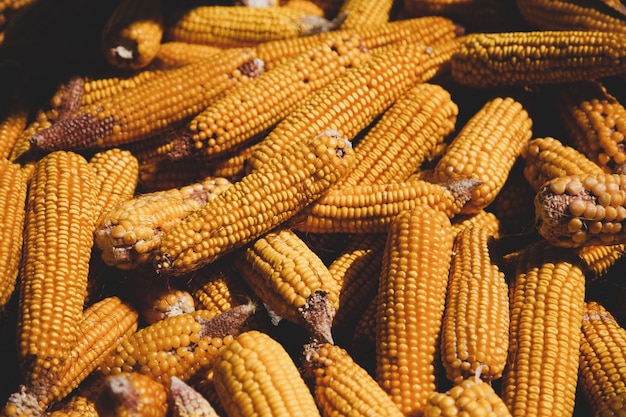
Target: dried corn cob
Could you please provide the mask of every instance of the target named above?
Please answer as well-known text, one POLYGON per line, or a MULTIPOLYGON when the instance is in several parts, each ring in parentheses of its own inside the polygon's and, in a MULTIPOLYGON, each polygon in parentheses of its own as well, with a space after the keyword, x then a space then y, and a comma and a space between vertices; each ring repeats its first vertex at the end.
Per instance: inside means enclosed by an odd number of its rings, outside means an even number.
POLYGON ((418 207, 399 214, 391 225, 385 250, 379 286, 376 325, 376 379, 405 415, 418 415, 423 411, 430 393, 435 391, 435 353, 438 348, 454 237, 449 218, 442 212, 429 207, 418 207))
POLYGON ((525 32, 477 33, 467 35, 460 41, 460 45, 451 60, 451 70, 453 78, 462 85, 478 88, 505 86, 561 83, 601 78, 626 72, 626 35, 617 33, 593 31, 537 31, 525 32))
POLYGON ((160 72, 134 88, 124 90, 108 99, 83 107, 70 117, 57 121, 51 126, 34 134, 30 140, 33 147, 45 151, 57 149, 81 149, 113 147, 147 138, 173 124, 187 119, 201 111, 214 97, 233 86, 256 76, 261 72, 262 64, 250 49, 230 49, 217 54, 208 59, 173 70, 160 72))
POLYGON ((266 41, 311 35, 337 29, 338 22, 328 20, 323 17, 305 14, 296 10, 281 6, 262 8, 239 6, 198 6, 187 9, 181 15, 176 17, 166 32, 166 41, 178 41, 216 46, 224 48, 243 47, 253 46, 266 41))
POLYGON ((169 407, 172 417, 220 417, 212 406, 210 402, 197 391, 183 381, 176 377, 170 378, 169 395, 169 407))
POLYGON ((95 244, 102 251, 101 255, 103 260, 109 265, 122 269, 132 269, 151 260, 155 249, 158 248, 164 235, 187 217, 218 196, 232 185, 227 179, 209 177, 203 181, 178 188, 137 195, 133 198, 120 202, 104 214, 96 227, 95 238, 95 244))
POLYGON ((27 197, 22 266, 20 274, 20 290, 17 334, 18 354, 26 386, 34 380, 38 384, 56 377, 73 346, 77 343, 86 294, 90 259, 95 226, 96 188, 96 178, 92 168, 84 157, 73 152, 57 151, 45 156, 37 162, 27 197))
POLYGON ((213 269, 205 274, 199 274, 192 277, 192 281, 189 285, 196 300, 201 308, 212 311, 216 314, 230 310, 235 306, 249 301, 250 290, 240 276, 228 265, 219 265, 223 267, 213 269))
POLYGON ((22 132, 26 127, 29 115, 28 106, 24 92, 19 90, 11 96, 10 104, 4 106, 0 114, 0 158, 9 158, 11 151, 22 132))
POLYGON ((469 225, 456 235, 454 245, 455 256, 452 258, 441 339, 441 356, 448 380, 458 384, 471 375, 480 374, 480 378, 489 381, 500 378, 506 363, 508 345, 509 321, 509 310, 508 287, 504 274, 495 261, 493 250, 489 246, 493 236, 489 229, 476 225, 469 225))
POLYGON ((585 279, 581 264, 574 259, 569 251, 540 242, 522 250, 515 262, 515 272, 510 301, 510 318, 509 355, 502 379, 502 397, 513 416, 539 416, 572 415, 576 388, 580 342, 580 329, 584 307, 585 279))
POLYGON ((577 255, 581 258, 587 266, 587 281, 592 282, 602 278, 618 260, 622 259, 626 254, 626 243, 614 245, 596 245, 584 246, 576 250, 577 255))
POLYGON ((49 413, 49 417, 99 417, 94 401, 82 395, 77 394, 74 395, 61 405, 49 413))
POLYGON ((217 53, 221 52, 223 48, 214 46, 171 41, 162 43, 159 47, 158 52, 150 64, 149 68, 155 70, 168 70, 178 68, 185 65, 194 63, 208 58, 217 53))
POLYGON ((624 149, 626 136, 626 107, 610 94, 602 83, 589 81, 556 86, 555 97, 555 105, 567 135, 577 149, 607 172, 621 173, 626 170, 626 150, 624 149))
POLYGON ((97 78, 85 77, 83 85, 83 90, 81 100, 81 106, 87 106, 93 104, 99 101, 108 99, 116 94, 128 89, 136 88, 161 72, 153 70, 143 70, 139 72, 125 77, 115 77, 97 78))
POLYGON ((433 170, 434 178, 441 183, 460 178, 472 178, 482 183, 472 191, 470 200, 462 209, 463 214, 476 212, 490 205, 503 186, 517 158, 525 145, 531 138, 532 121, 523 105, 511 97, 496 97, 487 101, 467 122, 452 141, 433 170))
POLYGON ((246 176, 164 235, 154 263, 157 272, 175 275, 185 274, 214 261, 223 254, 242 246, 291 218, 301 209, 316 199, 345 173, 352 161, 353 152, 349 142, 330 131, 325 131, 303 143, 297 141, 258 170, 246 176))
POLYGON ((117 5, 102 30, 101 47, 104 57, 110 65, 120 68, 140 69, 149 65, 156 55, 160 46, 164 28, 163 15, 163 4, 161 0, 121 0, 117 5))
POLYGON ((345 29, 376 26, 388 23, 394 0, 344 0, 338 12, 338 15, 346 15, 345 19, 341 24, 340 28, 345 29))
POLYGON ((4 230, 0 252, 0 287, 0 311, 4 311, 6 306, 14 291, 20 267, 22 253, 23 233, 25 218, 25 210, 28 182, 27 177, 19 165, 6 159, 0 159, 0 211, 4 230))
POLYGON ((140 288, 139 298, 139 311, 144 322, 149 325, 170 317, 183 314, 191 313, 195 311, 195 299, 189 291, 168 285, 156 285, 152 282, 146 291, 145 285, 142 292, 140 288))
POLYGON ((286 117, 295 108, 315 92, 339 76, 348 68, 356 66, 371 56, 363 50, 360 39, 356 36, 344 35, 321 43, 269 70, 249 82, 232 89, 222 97, 216 100, 190 121, 188 129, 192 136, 192 151, 194 155, 212 157, 224 155, 242 147, 286 117))
POLYGON ((457 215, 451 220, 453 231, 455 236, 463 230, 474 225, 487 229, 489 234, 496 238, 500 237, 502 231, 502 227, 498 216, 492 212, 484 210, 482 210, 476 213, 467 215, 457 215))
POLYGON ((51 126, 54 120, 54 116, 53 112, 40 110, 35 113, 34 119, 22 132, 16 140, 12 148, 8 159, 14 162, 18 162, 18 161, 24 165, 27 164, 33 165, 35 161, 39 159, 41 155, 38 155, 31 157, 34 151, 30 143, 30 137, 37 132, 45 129, 51 126))
POLYGON ((250 330, 239 335, 217 355, 213 365, 215 386, 221 402, 228 416, 253 417, 251 416, 266 417, 282 415, 297 417, 309 417, 320 416, 313 397, 294 362, 282 345, 265 333, 255 330, 250 330))
POLYGON ((380 415, 391 417, 400 417, 404 415, 397 406, 371 375, 354 360, 345 349, 331 344, 311 343, 304 346, 303 363, 305 375, 312 379, 313 390, 316 401, 324 416, 350 416, 354 417, 380 415))
POLYGON ((521 155, 524 161, 523 175, 535 192, 547 181, 559 177, 567 175, 600 174, 604 172, 600 166, 588 158, 577 149, 565 145, 560 141, 552 137, 534 138, 523 148, 521 155))
POLYGON ((623 228, 623 223, 626 218, 626 175, 612 174, 585 174, 559 177, 545 183, 538 191, 535 200, 536 221, 538 226, 538 232, 553 245, 567 247, 575 247, 591 245, 614 245, 626 242, 626 232, 623 228))
POLYGON ((137 372, 126 372, 115 375, 111 375, 107 377, 100 393, 95 403, 98 414, 104 416, 127 417, 141 416, 158 417, 166 417, 168 408, 167 391, 164 385, 150 377, 137 372))
POLYGON ((626 361, 625 347, 626 343, 626 331, 603 305, 595 301, 588 301, 585 305, 582 323, 582 338, 581 342, 579 375, 581 387, 585 397, 590 405, 594 415, 613 415, 617 416, 622 413, 626 404, 626 369, 623 365, 626 361))

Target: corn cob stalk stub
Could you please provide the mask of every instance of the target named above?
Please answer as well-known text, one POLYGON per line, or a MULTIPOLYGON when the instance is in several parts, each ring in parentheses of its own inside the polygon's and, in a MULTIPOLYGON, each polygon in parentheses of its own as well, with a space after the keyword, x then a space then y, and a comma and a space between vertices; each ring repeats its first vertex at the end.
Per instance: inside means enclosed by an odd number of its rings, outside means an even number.
POLYGON ((592 245, 612 245, 626 243, 626 231, 623 227, 626 216, 626 175, 614 174, 585 174, 559 177, 549 181, 540 188, 535 198, 535 209, 538 232, 553 245, 567 247, 576 247, 592 245))
POLYGON ((198 211, 192 214, 165 235, 155 257, 154 265, 158 273, 181 275, 214 261, 223 254, 242 246, 289 219, 304 207, 316 199, 345 173, 353 159, 353 151, 350 143, 332 131, 324 131, 303 145, 297 142, 279 154, 263 168, 247 175, 198 211))

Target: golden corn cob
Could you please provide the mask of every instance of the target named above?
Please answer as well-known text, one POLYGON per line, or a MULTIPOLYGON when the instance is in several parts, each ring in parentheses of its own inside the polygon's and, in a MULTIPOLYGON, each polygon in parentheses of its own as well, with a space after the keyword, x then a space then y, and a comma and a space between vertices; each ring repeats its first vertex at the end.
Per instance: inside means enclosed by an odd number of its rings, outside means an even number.
POLYGON ((165 384, 169 384, 169 379, 174 375, 185 382, 201 369, 210 365, 221 348, 230 343, 248 317, 254 313, 254 308, 250 303, 236 307, 226 312, 216 315, 206 310, 199 310, 189 313, 170 317, 138 330, 133 334, 123 340, 104 360, 98 370, 105 375, 118 374, 122 372, 139 372, 165 384))
POLYGON ((610 245, 594 245, 584 246, 576 250, 577 255, 581 258, 587 267, 587 281, 592 282, 604 277, 606 273, 610 270, 612 266, 626 255, 626 243, 620 243, 622 244, 610 245))
POLYGON ((585 289, 585 277, 579 261, 572 257, 569 251, 539 242, 521 251, 515 262, 514 280, 510 298, 510 316, 509 355, 502 379, 501 396, 513 416, 541 416, 572 415, 576 388, 580 343, 580 329, 584 307, 585 289))
POLYGON ((48 414, 49 417, 100 417, 96 409, 95 401, 81 395, 77 394, 74 395, 61 405, 48 414))
POLYGON ((6 104, 2 109, 0 113, 0 158, 9 158, 12 150, 20 135, 26 127, 28 122, 29 112, 28 105, 23 91, 18 91, 12 94, 10 104, 6 104))
POLYGON ((0 312, 4 310, 14 291, 20 267, 22 255, 23 232, 28 181, 26 174, 19 165, 6 159, 0 159, 0 209, 2 221, 4 228, 4 237, 0 240, 2 244, 0 251, 0 286, 0 312))
POLYGON ((391 223, 402 211, 422 207, 434 208, 451 218, 462 211, 476 188, 480 186, 480 182, 472 179, 458 179, 445 184, 439 184, 421 180, 409 180, 402 182, 358 186, 346 186, 328 191, 314 203, 304 209, 289 222, 290 226, 302 232, 325 233, 386 233, 391 223))
POLYGON ((208 400, 192 387, 175 376, 170 379, 170 384, 168 392, 169 398, 169 407, 172 417, 219 417, 216 411, 208 400))
POLYGON ((489 245, 493 238, 493 233, 486 228, 473 224, 462 230, 456 235, 454 243, 454 256, 451 263, 449 281, 441 337, 441 358, 446 371, 447 378, 454 383, 460 383, 465 379, 480 372, 480 378, 489 381, 500 378, 506 363, 508 345, 509 321, 509 310, 508 287, 504 274, 494 259, 495 255, 489 245))
POLYGON ((170 42, 164 42, 160 45, 157 53, 150 64, 149 68, 155 70, 168 70, 178 68, 185 65, 194 63, 208 58, 217 53, 221 52, 223 48, 214 46, 172 41, 170 42))
POLYGON ((338 23, 319 16, 305 14, 301 12, 290 8, 277 6, 264 8, 240 6, 205 6, 192 7, 184 11, 181 15, 176 17, 166 32, 166 40, 193 43, 216 46, 224 48, 243 47, 253 46, 266 41, 306 36, 337 29, 338 23))
POLYGON ((102 416, 127 417, 143 416, 150 417, 166 417, 168 409, 167 390, 163 384, 146 375, 136 372, 125 372, 115 375, 109 375, 105 380, 95 404, 98 414, 102 416))
POLYGON ((489 234, 497 238, 501 236, 502 232, 502 226, 498 216, 490 211, 482 210, 476 213, 465 215, 458 215, 451 219, 452 227, 454 235, 458 235, 461 231, 474 225, 487 229, 489 234))
POLYGON ((154 70, 143 70, 131 75, 125 76, 100 78, 84 77, 83 90, 80 105, 85 106, 93 104, 99 101, 107 99, 127 89, 135 88, 161 72, 154 70))
POLYGON ((442 182, 463 178, 472 178, 482 183, 472 191, 470 200, 462 209, 463 214, 477 212, 491 204, 503 186, 517 158, 532 135, 532 121, 523 105, 511 97, 504 96, 490 99, 469 119, 452 141, 433 170, 435 179, 442 182))
POLYGON ((101 47, 103 55, 108 63, 114 67, 137 70, 146 67, 154 58, 158 52, 162 39, 164 27, 163 17, 164 7, 162 0, 121 0, 117 5, 102 30, 101 41, 101 47))
POLYGON ((280 228, 266 234, 255 241, 238 256, 233 255, 233 265, 240 275, 266 306, 278 316, 296 323, 301 323, 314 338, 320 341, 332 343, 333 338, 331 333, 332 321, 339 304, 340 284, 331 274, 323 262, 290 228, 280 228))
POLYGON ((394 0, 344 0, 338 12, 338 15, 346 15, 345 19, 341 24, 340 28, 345 29, 376 26, 388 23, 394 0))
POLYGON ((17 331, 18 355, 26 385, 33 380, 39 384, 56 376, 80 336, 80 326, 86 294, 89 268, 95 225, 95 209, 97 201, 95 175, 92 168, 84 157, 73 152, 57 151, 45 156, 37 162, 27 197, 22 266, 20 273, 20 289, 17 331))
POLYGON ((288 144, 296 140, 302 141, 324 129, 335 129, 344 137, 351 140, 414 84, 425 81, 434 76, 444 62, 448 60, 451 52, 442 46, 440 49, 420 46, 411 43, 395 45, 357 66, 346 71, 340 76, 316 92, 278 124, 258 145, 248 161, 251 170, 257 169, 288 144))
POLYGON ((626 34, 594 31, 537 31, 521 32, 481 33, 472 33, 461 39, 459 47, 451 58, 451 72, 454 79, 462 85, 478 88, 485 88, 503 86, 518 86, 559 83, 601 78, 626 73, 626 34))
POLYGON ((214 101, 206 108, 192 119, 187 128, 192 136, 192 153, 198 156, 213 157, 230 153, 242 147, 286 117, 290 112, 303 102, 313 93, 339 76, 348 68, 356 66, 371 56, 363 50, 360 39, 356 36, 344 35, 321 43, 267 71, 249 82, 232 89, 223 96, 214 101))
POLYGON ((309 417, 320 416, 313 397, 294 362, 282 345, 265 333, 255 330, 250 330, 240 334, 227 346, 218 353, 213 365, 215 386, 220 400, 228 416, 249 417, 267 417, 285 415, 296 417, 309 417))
POLYGON ((449 218, 442 212, 432 208, 420 207, 405 211, 396 217, 390 228, 384 254, 379 286, 376 322, 376 379, 405 415, 421 415, 430 393, 435 391, 435 354, 438 348, 446 295, 446 291, 454 238, 449 218))
POLYGON ((604 172, 600 166, 588 158, 577 149, 565 145, 560 141, 552 137, 533 138, 522 150, 521 155, 524 161, 523 175, 535 192, 547 181, 559 177, 567 175, 600 174, 604 172))
POLYGON ((555 94, 555 104, 567 136, 578 150, 596 163, 607 172, 626 173, 626 150, 624 149, 626 137, 626 107, 610 94, 602 83, 589 81, 557 86, 555 94))
POLYGON ((626 369, 623 365, 626 361, 626 331, 603 305, 595 301, 588 301, 585 305, 582 323, 582 334, 579 371, 580 385, 594 415, 619 416, 623 411, 626 404, 626 369))
POLYGON ((612 174, 584 174, 558 177, 547 182, 539 189, 535 198, 535 209, 538 232, 553 245, 567 247, 576 247, 592 245, 612 245, 626 243, 626 231, 623 227, 626 216, 626 175, 612 174))
POLYGON ((13 145, 8 159, 14 162, 19 162, 23 165, 29 164, 34 166, 34 162, 40 159, 41 155, 34 151, 30 143, 30 137, 37 132, 45 129, 51 126, 54 120, 54 116, 53 112, 42 110, 38 110, 35 115, 33 121, 28 124, 18 137, 13 145))
POLYGON ((108 265, 123 269, 132 269, 151 260, 156 249, 160 245, 164 235, 187 217, 218 196, 231 186, 231 182, 223 178, 217 178, 209 177, 203 181, 178 188, 150 193, 140 194, 130 199, 120 202, 103 215, 96 227, 95 238, 95 244, 101 251, 102 258, 108 265))
POLYGON ((216 96, 231 87, 261 73, 262 62, 257 59, 251 49, 230 49, 214 55, 208 59, 173 70, 160 72, 134 88, 126 89, 108 99, 83 107, 71 116, 57 121, 48 128, 37 132, 30 138, 31 144, 34 148, 45 151, 60 149, 84 149, 113 147, 147 138, 173 124, 187 119, 201 111, 216 96))
POLYGON ((222 255, 244 245, 291 218, 301 209, 316 199, 345 173, 351 164, 353 153, 350 143, 333 132, 325 131, 315 136, 311 136, 305 144, 297 141, 255 172, 247 175, 165 234, 157 251, 154 264, 158 273, 177 275, 188 273, 214 261, 222 255))
MULTIPOLYGON (((138 310, 144 322, 149 325, 170 317, 183 314, 191 313, 195 311, 195 300, 192 294, 187 290, 169 285, 159 285, 151 282, 147 290, 145 286, 141 286, 138 290, 139 295, 138 300, 138 310)), ((141 280, 140 285, 146 283, 141 280)))
POLYGON ((189 285, 193 295, 201 308, 214 312, 216 314, 227 311, 238 305, 243 304, 249 301, 250 290, 242 277, 235 273, 234 269, 229 265, 219 265, 223 267, 213 268, 205 273, 194 275, 189 285))
POLYGON ((398 407, 370 374, 353 359, 346 350, 339 346, 326 343, 312 343, 305 345, 303 355, 304 374, 312 379, 313 391, 315 399, 324 416, 347 416, 360 417, 378 415, 392 417, 400 417, 405 416, 398 407))

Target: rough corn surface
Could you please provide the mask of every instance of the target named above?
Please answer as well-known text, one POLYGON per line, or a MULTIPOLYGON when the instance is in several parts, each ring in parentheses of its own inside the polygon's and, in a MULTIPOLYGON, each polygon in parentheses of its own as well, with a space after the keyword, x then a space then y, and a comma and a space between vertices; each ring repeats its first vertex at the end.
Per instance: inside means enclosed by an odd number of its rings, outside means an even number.
POLYGON ((167 397, 167 392, 164 385, 152 378, 143 374, 135 372, 126 372, 116 375, 111 375, 106 378, 103 384, 101 391, 96 400, 96 409, 99 415, 112 415, 122 417, 142 416, 149 417, 166 417, 168 408, 167 397))

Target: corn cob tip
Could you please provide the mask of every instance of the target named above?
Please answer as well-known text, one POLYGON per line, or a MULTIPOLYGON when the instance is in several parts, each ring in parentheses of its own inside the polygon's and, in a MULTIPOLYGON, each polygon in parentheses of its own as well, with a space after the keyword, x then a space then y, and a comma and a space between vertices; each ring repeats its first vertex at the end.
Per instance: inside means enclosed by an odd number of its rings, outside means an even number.
POLYGON ((325 343, 315 340, 309 343, 308 343, 303 346, 301 361, 303 377, 308 378, 314 378, 315 370, 322 366, 321 362, 314 361, 314 356, 318 353, 320 348, 325 345, 323 344, 325 343))
POLYGON ((171 143, 172 147, 166 154, 167 159, 171 161, 177 161, 185 159, 192 157, 197 154, 197 150, 195 148, 193 139, 192 134, 188 132, 184 132, 171 143))
POLYGON ((40 407, 38 399, 25 385, 20 385, 19 390, 16 392, 10 395, 0 415, 3 417, 40 417, 45 415, 44 410, 40 407))
POLYGON ((256 305, 251 300, 250 302, 236 306, 229 310, 219 314, 216 316, 210 319, 197 318, 196 320, 202 325, 202 330, 200 334, 203 338, 207 336, 221 338, 238 333, 250 316, 256 312, 256 305))
POLYGON ((347 13, 342 13, 330 20, 320 16, 312 15, 303 15, 299 22, 302 28, 303 35, 313 35, 336 30, 339 29, 347 17, 347 13))
POLYGON ((477 179, 471 178, 460 178, 443 183, 442 185, 450 191, 456 200, 463 206, 469 202, 471 198, 473 190, 483 184, 483 181, 477 179))
POLYGON ((90 114, 80 113, 73 116, 58 120, 49 127, 40 131, 35 133, 29 140, 33 149, 45 152, 51 152, 59 150, 83 150, 97 146, 98 138, 106 136, 112 133, 114 128, 113 117, 101 119, 90 114))
POLYGON ((326 292, 322 291, 317 291, 308 298, 304 306, 301 307, 301 311, 304 322, 304 326, 314 340, 324 343, 334 344, 331 330, 333 318, 335 314, 334 308, 326 296, 326 292))
POLYGON ((352 149, 352 143, 347 139, 342 137, 341 133, 336 130, 332 129, 328 129, 316 135, 313 139, 314 140, 324 136, 328 136, 340 141, 335 149, 337 156, 342 157, 346 154, 346 149, 352 149))

